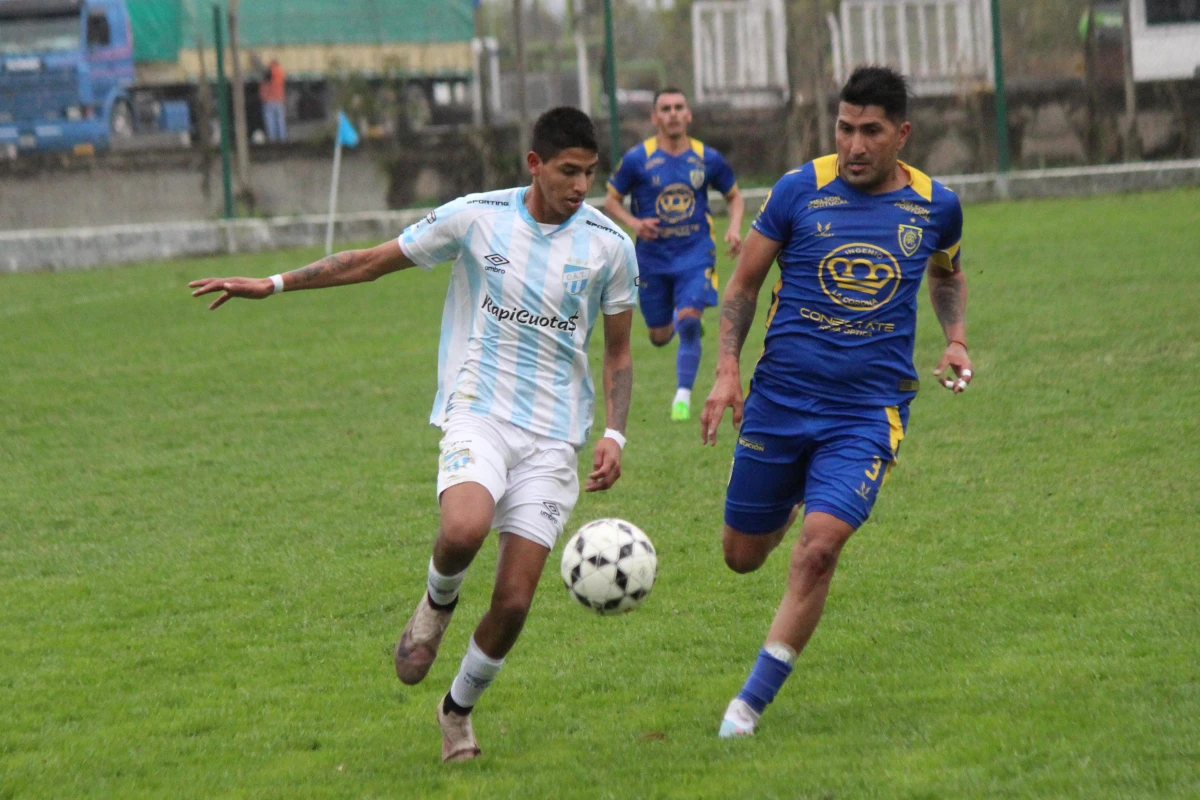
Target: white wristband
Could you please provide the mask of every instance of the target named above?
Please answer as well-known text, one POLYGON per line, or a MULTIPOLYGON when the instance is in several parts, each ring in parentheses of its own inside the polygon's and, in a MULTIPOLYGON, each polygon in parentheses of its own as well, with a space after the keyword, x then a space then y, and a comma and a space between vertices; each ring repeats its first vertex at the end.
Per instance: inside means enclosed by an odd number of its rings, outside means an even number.
POLYGON ((623 450, 626 444, 626 437, 619 431, 610 428, 605 430, 602 438, 610 438, 617 442, 620 448, 623 450))
POLYGON ((273 289, 272 294, 275 294, 284 292, 284 284, 282 274, 276 274, 269 277, 273 284, 273 289))

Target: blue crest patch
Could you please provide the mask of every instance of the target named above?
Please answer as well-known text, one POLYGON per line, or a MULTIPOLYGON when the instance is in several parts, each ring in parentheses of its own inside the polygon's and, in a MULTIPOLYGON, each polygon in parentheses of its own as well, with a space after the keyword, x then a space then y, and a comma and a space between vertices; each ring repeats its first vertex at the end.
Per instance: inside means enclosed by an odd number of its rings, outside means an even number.
POLYGON ((442 468, 444 472, 455 472, 463 469, 470 463, 470 454, 469 449, 464 448, 442 454, 442 468))
POLYGON ((564 267, 562 279, 565 290, 568 294, 576 295, 583 291, 586 287, 588 283, 591 271, 588 267, 575 264, 567 263, 564 267))

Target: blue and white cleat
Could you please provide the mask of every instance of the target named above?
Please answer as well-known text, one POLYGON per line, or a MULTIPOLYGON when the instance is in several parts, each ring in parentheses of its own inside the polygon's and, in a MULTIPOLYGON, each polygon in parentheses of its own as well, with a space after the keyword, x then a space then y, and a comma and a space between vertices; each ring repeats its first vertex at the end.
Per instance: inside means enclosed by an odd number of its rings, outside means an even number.
POLYGON ((753 736, 760 714, 739 698, 735 698, 728 706, 719 729, 719 738, 735 738, 753 736))

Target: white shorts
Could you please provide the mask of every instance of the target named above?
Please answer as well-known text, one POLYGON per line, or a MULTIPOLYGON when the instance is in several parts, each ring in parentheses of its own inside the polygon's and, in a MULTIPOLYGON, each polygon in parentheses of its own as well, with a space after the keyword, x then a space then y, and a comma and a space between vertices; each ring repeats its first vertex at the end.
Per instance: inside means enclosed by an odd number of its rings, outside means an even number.
POLYGON ((536 434, 504 421, 455 409, 444 423, 439 458, 437 489, 438 498, 448 487, 467 482, 479 483, 488 489, 496 504, 492 527, 499 531, 516 534, 552 549, 578 499, 577 450, 567 442, 536 434))

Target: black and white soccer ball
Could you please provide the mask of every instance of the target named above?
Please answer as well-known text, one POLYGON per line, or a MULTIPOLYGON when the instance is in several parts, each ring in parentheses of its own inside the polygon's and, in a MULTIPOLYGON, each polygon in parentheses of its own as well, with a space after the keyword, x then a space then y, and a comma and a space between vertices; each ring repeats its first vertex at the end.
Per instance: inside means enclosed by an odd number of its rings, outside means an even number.
POLYGON ((573 535, 564 548, 561 565, 561 576, 571 596, 584 606, 603 615, 625 613, 642 605, 652 589, 656 579, 657 559, 654 547, 643 531, 625 520, 610 518, 588 522, 573 535))

